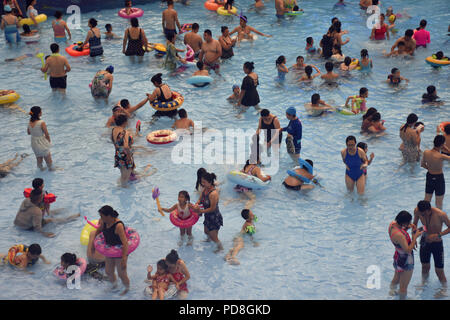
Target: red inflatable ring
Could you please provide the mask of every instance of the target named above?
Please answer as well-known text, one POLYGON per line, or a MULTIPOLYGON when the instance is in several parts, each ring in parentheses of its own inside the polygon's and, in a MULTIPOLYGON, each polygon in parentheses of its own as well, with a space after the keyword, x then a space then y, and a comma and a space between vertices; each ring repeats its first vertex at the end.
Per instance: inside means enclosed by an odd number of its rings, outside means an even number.
POLYGON ((445 126, 450 124, 450 121, 446 121, 448 122, 443 122, 440 124, 440 128, 441 132, 445 132, 444 130, 445 126))
POLYGON ((177 135, 175 131, 169 130, 158 130, 152 132, 147 135, 147 140, 149 143, 156 144, 168 144, 173 142, 177 140, 177 135))
POLYGON ((204 7, 208 10, 213 11, 218 11, 216 10, 224 5, 222 5, 218 4, 213 1, 215 0, 208 0, 204 3, 204 7))
POLYGON ((76 57, 82 56, 86 56, 90 54, 89 44, 88 44, 83 47, 83 51, 80 51, 74 50, 74 47, 78 45, 77 44, 73 44, 71 45, 64 50, 71 56, 76 57))
MULTIPOLYGON (((46 204, 50 204, 56 201, 56 197, 55 195, 51 193, 47 193, 44 197, 44 201, 46 204)), ((25 198, 29 198, 33 189, 31 188, 27 188, 25 189, 24 190, 24 196, 25 198)))
POLYGON ((191 227, 199 220, 199 217, 197 213, 192 210, 190 210, 191 215, 186 219, 180 219, 178 216, 178 212, 176 208, 175 210, 171 212, 170 217, 170 221, 176 226, 183 229, 191 227))

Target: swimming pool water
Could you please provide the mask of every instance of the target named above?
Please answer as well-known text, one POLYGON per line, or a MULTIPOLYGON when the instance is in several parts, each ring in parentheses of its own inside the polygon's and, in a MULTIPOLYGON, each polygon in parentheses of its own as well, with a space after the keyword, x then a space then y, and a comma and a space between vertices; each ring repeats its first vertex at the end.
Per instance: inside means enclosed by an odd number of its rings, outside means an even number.
MULTIPOLYGON (((0 108, 3 121, 0 131, 2 145, 0 161, 4 162, 18 152, 31 154, 22 164, 0 182, 0 251, 5 253, 12 244, 39 242, 52 265, 36 264, 30 277, 6 267, 0 274, 0 293, 0 299, 143 299, 147 264, 154 265, 174 247, 190 269, 189 299, 393 299, 388 293, 393 274, 392 259, 394 251, 386 228, 400 210, 412 212, 417 202, 423 198, 426 171, 418 166, 401 166, 398 131, 409 113, 414 111, 425 124, 421 150, 431 148, 437 124, 450 118, 448 103, 440 107, 424 107, 420 100, 428 85, 435 85, 439 96, 446 101, 450 101, 448 68, 433 70, 423 60, 440 49, 448 55, 450 47, 447 32, 449 1, 391 1, 383 3, 383 13, 389 4, 398 12, 406 11, 413 18, 398 21, 399 34, 418 25, 421 19, 427 19, 432 42, 428 49, 419 49, 413 59, 384 58, 381 50, 389 50, 395 39, 379 43, 369 41, 370 30, 366 28, 365 16, 353 0, 344 9, 332 10, 334 1, 300 1, 305 15, 280 23, 276 21, 273 1, 266 2, 266 8, 259 13, 249 10, 254 2, 240 0, 235 3, 248 17, 250 26, 274 36, 269 39, 260 37, 254 44, 242 43, 231 60, 222 63, 220 76, 207 88, 196 89, 185 83, 192 69, 172 77, 160 68, 163 61, 148 53, 141 64, 122 55, 122 41, 103 41, 105 53, 102 61, 68 57, 73 70, 69 73, 67 96, 52 94, 40 71, 40 60, 32 58, 12 63, 0 62, 0 89, 16 89, 21 95, 18 105, 28 112, 32 105, 40 105, 53 143, 52 154, 55 165, 62 169, 52 173, 38 171, 26 131, 28 117, 19 111, 0 108), (305 193, 287 191, 281 184, 291 163, 283 142, 279 170, 273 177, 272 188, 256 192, 257 201, 252 210, 259 218, 255 238, 261 246, 254 247, 248 242, 238 256, 241 266, 230 266, 223 260, 243 222, 240 212, 245 202, 234 202, 224 207, 225 200, 239 198, 228 181, 222 185, 220 207, 225 223, 218 235, 226 250, 215 255, 213 244, 203 242, 203 217, 193 229, 194 247, 177 247, 179 232, 166 217, 160 217, 150 193, 155 185, 160 188, 162 205, 166 207, 175 204, 179 190, 188 190, 193 202, 199 198, 194 191, 197 168, 202 167, 215 173, 223 183, 228 171, 241 168, 241 164, 173 164, 170 160, 172 147, 155 147, 148 144, 144 135, 153 130, 169 128, 173 121, 164 117, 150 128, 147 123, 154 111, 147 105, 137 112, 136 119, 143 121, 143 137, 136 139, 136 144, 156 151, 150 155, 135 155, 138 171, 150 164, 158 170, 154 175, 123 189, 116 186, 120 172, 113 167, 114 148, 110 141, 110 131, 104 128, 113 103, 126 97, 134 105, 154 90, 149 77, 159 72, 164 72, 164 81, 185 97, 184 107, 190 118, 206 127, 224 131, 228 128, 256 129, 258 117, 252 107, 238 120, 234 108, 226 102, 233 84, 240 84, 244 75, 241 67, 245 61, 254 61, 259 78, 260 108, 266 108, 279 117, 282 126, 288 125, 283 111, 289 106, 296 106, 303 124, 302 157, 312 159, 324 187, 305 193), (64 252, 73 252, 85 257, 85 248, 80 245, 79 236, 84 223, 83 218, 65 225, 48 226, 45 230, 57 233, 57 238, 48 239, 36 234, 20 231, 13 226, 14 217, 23 199, 22 191, 37 177, 43 177, 47 190, 59 196, 53 208, 66 208, 68 213, 79 212, 93 220, 101 206, 108 204, 115 208, 126 225, 136 228, 142 237, 140 247, 127 259, 131 290, 125 297, 106 292, 107 283, 99 284, 95 279, 83 279, 81 290, 69 290, 55 280, 51 272, 64 252), (327 89, 316 79, 312 87, 299 87, 288 80, 282 86, 273 80, 276 76, 275 59, 284 54, 290 67, 298 55, 305 55, 305 38, 312 35, 317 46, 333 16, 338 16, 351 41, 343 47, 343 54, 359 58, 360 49, 367 48, 374 63, 374 71, 366 76, 355 71, 350 79, 341 80, 339 88, 327 89), (360 118, 333 114, 318 118, 307 117, 303 107, 314 92, 319 92, 323 100, 343 104, 347 96, 356 94, 362 85, 369 89, 368 106, 377 108, 385 120, 388 134, 384 137, 369 139, 359 134, 360 118), (355 135, 358 141, 365 141, 376 157, 369 169, 365 196, 348 195, 344 183, 344 167, 340 154, 348 135, 355 135), (114 64, 114 87, 108 103, 93 101, 88 86, 96 71, 114 64), (397 67, 410 82, 404 90, 393 90, 384 82, 392 67, 397 67), (373 264, 381 270, 381 289, 366 288, 369 275, 366 271, 373 264)), ((239 24, 238 17, 224 17, 203 9, 203 1, 191 1, 190 7, 176 4, 181 24, 199 22, 201 31, 210 28, 215 39, 220 35, 220 27, 225 24, 231 29, 239 24)), ((139 20, 150 42, 165 42, 161 30, 161 12, 166 5, 158 2, 142 6, 146 14, 139 20)), ((34 45, 6 46, 2 36, 0 51, 2 57, 11 58, 27 53, 47 52, 53 37, 50 19, 42 27, 41 43, 34 45)), ((420 281, 420 261, 416 251, 416 266, 407 294, 414 299, 432 299, 440 285, 432 269, 428 285, 422 290, 414 288, 420 281)), ((122 35, 127 22, 118 17, 115 9, 82 14, 83 30, 90 16, 96 18, 102 31, 106 23, 111 23, 116 34, 122 35)), ((74 30, 73 41, 84 40, 86 33, 74 30)), ((305 63, 314 63, 324 72, 324 61, 307 59, 305 63)), ((444 246, 448 253, 449 238, 444 236, 444 246)), ((450 209, 448 197, 444 202, 444 211, 450 209)), ((447 254, 444 261, 447 266, 450 262, 447 254)))

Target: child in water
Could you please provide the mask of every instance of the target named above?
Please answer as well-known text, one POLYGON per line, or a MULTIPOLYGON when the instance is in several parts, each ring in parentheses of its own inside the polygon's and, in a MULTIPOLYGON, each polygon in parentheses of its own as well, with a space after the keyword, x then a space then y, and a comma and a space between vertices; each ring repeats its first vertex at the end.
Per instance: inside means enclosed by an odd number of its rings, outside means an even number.
POLYGON ((387 80, 388 83, 392 85, 396 85, 400 84, 402 80, 406 81, 408 84, 409 80, 410 79, 405 78, 400 75, 400 70, 396 69, 398 68, 393 68, 390 75, 388 75, 387 80))
POLYGON ((193 76, 209 76, 209 70, 204 67, 204 63, 202 61, 198 61, 196 64, 198 70, 194 72, 193 76))
POLYGON ((405 42, 401 41, 398 44, 398 49, 393 51, 389 53, 385 53, 384 51, 384 55, 387 57, 394 56, 405 56, 410 54, 405 50, 406 48, 405 42))
POLYGON ((378 136, 383 135, 384 135, 386 129, 384 126, 384 120, 381 120, 381 116, 379 112, 376 112, 371 118, 371 122, 366 132, 366 133, 370 134, 374 134, 378 136))
POLYGON ((287 67, 286 66, 286 60, 285 56, 279 56, 276 61, 276 67, 278 72, 278 76, 277 79, 281 81, 285 80, 285 77, 288 72, 289 72, 287 67))
POLYGON ((314 45, 314 41, 312 37, 308 37, 306 40, 307 45, 306 43, 305 51, 309 54, 316 54, 320 55, 321 53, 321 49, 316 49, 314 45))
MULTIPOLYGON (((256 230, 254 223, 258 221, 257 217, 253 213, 250 209, 243 209, 241 212, 241 216, 245 221, 241 229, 239 234, 234 239, 234 246, 228 253, 225 258, 228 263, 234 265, 239 265, 240 263, 236 257, 239 252, 244 246, 244 241, 242 235, 248 234, 253 242, 253 239, 253 235, 255 234, 256 230)), ((255 247, 258 246, 258 242, 254 242, 253 243, 255 247)))
MULTIPOLYGON (((367 156, 368 151, 368 147, 367 143, 363 142, 359 142, 357 145, 357 148, 361 148, 366 154, 367 156)), ((372 152, 368 158, 368 167, 371 164, 375 156, 373 152, 372 152)), ((367 176, 367 167, 363 169, 365 175, 367 176)), ((367 183, 367 180, 366 181, 367 183)))
POLYGON ((239 85, 233 85, 232 88, 233 94, 226 99, 230 101, 231 102, 237 102, 239 99, 240 93, 240 89, 239 85))
POLYGON ((362 49, 360 55, 361 55, 361 59, 359 62, 359 66, 361 67, 361 71, 369 71, 373 68, 373 64, 372 59, 369 58, 368 50, 366 49, 362 49))
MULTIPOLYGON (((178 203, 173 205, 171 208, 161 208, 165 212, 170 213, 176 209, 176 214, 179 219, 184 220, 189 218, 192 214, 190 210, 190 197, 188 191, 180 191, 178 195, 178 203)), ((188 236, 188 240, 187 245, 192 245, 193 241, 192 231, 192 227, 187 228, 180 228, 180 239, 177 245, 182 246, 185 234, 189 235, 188 236)))
POLYGON ((434 104, 440 104, 444 103, 442 101, 438 101, 439 97, 437 95, 436 87, 431 85, 427 87, 427 93, 424 93, 422 97, 422 104, 427 104, 425 103, 434 104))
POLYGON ((170 282, 176 282, 172 275, 168 271, 168 267, 165 260, 159 260, 157 264, 157 269, 156 273, 152 277, 151 273, 153 269, 150 264, 147 269, 148 273, 147 278, 148 280, 152 280, 152 287, 153 289, 152 300, 156 300, 159 297, 160 300, 164 300, 164 295, 168 288, 170 282))
POLYGON ((112 25, 110 24, 106 24, 105 26, 106 32, 104 33, 107 40, 117 39, 121 38, 120 37, 113 33, 112 30, 112 25))
POLYGON ((361 87, 359 91, 359 95, 351 96, 348 97, 345 103, 345 107, 348 107, 348 104, 350 100, 352 101, 351 108, 352 112, 356 114, 363 112, 363 113, 367 110, 366 103, 366 99, 368 96, 368 89, 364 87, 361 87))
POLYGON ((325 63, 325 68, 327 72, 326 74, 322 75, 321 76, 322 79, 325 80, 326 83, 331 83, 335 82, 336 79, 339 78, 339 75, 333 72, 333 70, 334 66, 332 62, 329 61, 325 63))
POLYGON ((395 25, 396 17, 394 14, 391 14, 388 18, 389 25, 388 26, 388 31, 394 34, 398 32, 398 30, 395 25))
MULTIPOLYGON (((10 248, 8 254, 0 254, 0 264, 10 264, 22 270, 26 270, 26 268, 35 264, 40 258, 46 265, 51 263, 41 254, 42 252, 40 245, 35 243, 29 246, 21 245, 16 245, 10 248)), ((33 274, 33 272, 28 272, 29 274, 33 274)))
POLYGON ((64 253, 61 257, 61 268, 57 268, 58 275, 62 276, 65 275, 68 277, 72 276, 75 272, 75 269, 70 272, 69 273, 68 269, 70 266, 74 266, 78 267, 77 261, 77 257, 75 254, 69 253, 64 253))
POLYGON ((311 101, 310 105, 309 105, 312 110, 320 112, 320 114, 315 115, 317 116, 324 115, 326 111, 333 110, 334 110, 334 108, 326 103, 327 102, 323 101, 318 93, 316 93, 311 96, 311 101))

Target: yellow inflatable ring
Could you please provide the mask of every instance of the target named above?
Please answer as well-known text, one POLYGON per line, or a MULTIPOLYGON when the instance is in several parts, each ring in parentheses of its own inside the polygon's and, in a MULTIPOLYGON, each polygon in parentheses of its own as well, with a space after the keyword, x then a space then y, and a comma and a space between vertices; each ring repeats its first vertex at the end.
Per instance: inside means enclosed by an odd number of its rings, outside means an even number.
POLYGON ((450 65, 450 60, 440 60, 434 59, 431 55, 429 58, 428 56, 425 60, 427 63, 435 67, 445 66, 450 65))
POLYGON ((166 53, 166 47, 162 44, 158 43, 154 45, 154 49, 159 52, 166 53))
POLYGON ((161 111, 170 111, 178 109, 183 103, 184 102, 184 98, 181 94, 174 91, 172 91, 172 98, 173 100, 166 102, 161 102, 157 100, 150 102, 151 106, 156 110, 161 111))
POLYGON ((13 91, 15 92, 6 95, 0 96, 0 104, 5 104, 12 103, 16 101, 20 98, 20 96, 17 92, 13 91))
POLYGON ((25 253, 28 251, 28 247, 22 244, 18 244, 20 245, 15 245, 9 249, 8 253, 6 257, 4 257, 4 260, 8 262, 12 265, 14 266, 17 265, 15 261, 15 258, 18 253, 25 253))
MULTIPOLYGON (((30 25, 34 25, 34 23, 32 19, 30 18, 24 18, 19 21, 19 25, 22 26, 25 24, 30 25)), ((35 15, 35 19, 38 24, 46 21, 47 20, 47 16, 44 14, 40 14, 36 16, 35 15)))
MULTIPOLYGON (((80 243, 83 245, 87 246, 89 242, 89 236, 91 232, 96 230, 93 226, 88 223, 86 223, 81 232, 80 239, 80 243)), ((92 223, 97 225, 99 220, 91 220, 92 223)))
POLYGON ((148 142, 154 144, 166 144, 171 143, 177 140, 177 135, 175 131, 169 130, 159 130, 149 133, 146 138, 148 142))
POLYGON ((219 7, 216 12, 221 15, 230 16, 232 14, 236 14, 237 12, 237 8, 233 6, 231 10, 230 9, 231 14, 227 11, 229 10, 225 10, 223 6, 221 7, 219 7))
MULTIPOLYGON (((353 66, 354 65, 358 65, 359 64, 359 60, 358 59, 354 59, 356 60, 352 61, 350 65, 353 66)), ((362 68, 359 66, 354 69, 359 70, 362 68)))

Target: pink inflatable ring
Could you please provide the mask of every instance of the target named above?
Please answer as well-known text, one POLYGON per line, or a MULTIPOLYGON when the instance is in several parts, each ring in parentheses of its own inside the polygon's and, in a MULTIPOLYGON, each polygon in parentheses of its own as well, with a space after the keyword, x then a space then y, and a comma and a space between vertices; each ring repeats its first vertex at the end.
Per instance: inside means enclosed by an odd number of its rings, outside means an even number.
POLYGON ((128 19, 134 18, 138 18, 143 16, 144 12, 142 9, 138 8, 131 8, 132 12, 130 15, 128 15, 126 13, 126 9, 124 8, 120 10, 119 9, 118 15, 123 18, 128 19))
MULTIPOLYGON (((67 279, 67 275, 64 268, 62 266, 58 266, 53 272, 53 274, 57 277, 63 280, 65 280, 67 279)), ((82 258, 78 258, 76 261, 76 263, 80 269, 80 277, 85 271, 87 266, 87 262, 86 260, 82 258)))
MULTIPOLYGON (((95 238, 94 243, 95 249, 101 254, 109 258, 118 258, 122 257, 122 245, 111 246, 107 245, 104 236, 102 232, 95 238)), ((140 241, 140 237, 136 230, 132 229, 133 228, 126 227, 125 232, 128 242, 128 254, 132 253, 139 245, 140 241)))
POLYGON ((180 219, 178 216, 178 212, 176 209, 170 213, 170 220, 172 224, 178 227, 183 229, 191 227, 199 220, 199 217, 197 213, 192 210, 190 210, 191 215, 186 219, 180 219))

